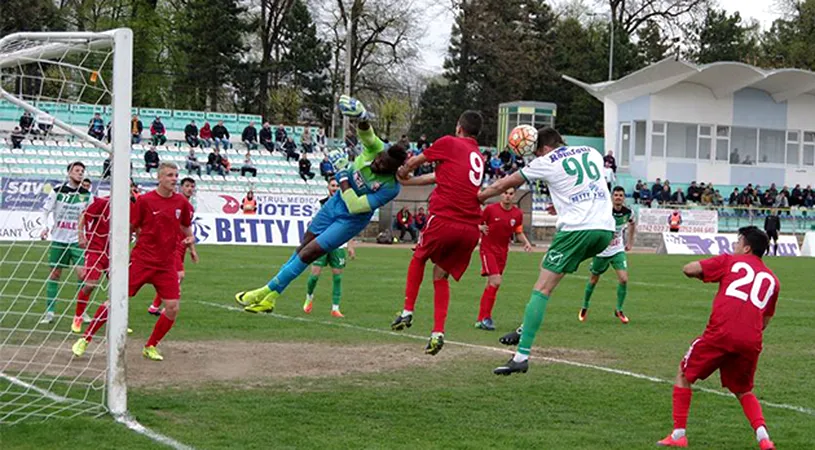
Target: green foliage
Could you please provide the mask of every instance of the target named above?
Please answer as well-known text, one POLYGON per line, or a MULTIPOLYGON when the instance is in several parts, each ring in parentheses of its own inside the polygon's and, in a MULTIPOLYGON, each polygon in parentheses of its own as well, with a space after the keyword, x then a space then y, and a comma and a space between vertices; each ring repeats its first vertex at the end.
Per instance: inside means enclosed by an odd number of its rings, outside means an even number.
POLYGON ((795 4, 795 14, 789 19, 779 19, 774 22, 770 30, 765 33, 763 39, 764 65, 771 67, 792 67, 811 70, 815 70, 815 32, 815 0, 806 0, 795 4))
POLYGON ((644 27, 640 28, 637 32, 639 52, 645 64, 651 64, 659 61, 665 58, 671 47, 670 43, 662 33, 658 24, 653 21, 648 21, 644 27))
POLYGON ((394 97, 387 97, 377 104, 375 111, 376 111, 377 128, 380 135, 388 138, 392 142, 396 141, 396 136, 392 135, 391 132, 393 125, 403 125, 407 120, 407 114, 409 110, 409 106, 408 101, 403 98, 394 97))
POLYGON ((300 110, 303 104, 303 98, 299 89, 295 87, 280 87, 271 91, 269 97, 269 114, 272 122, 289 123, 294 123, 298 122, 300 110))
POLYGON ((759 52, 758 41, 755 36, 758 24, 744 24, 738 12, 728 15, 726 11, 712 8, 708 8, 704 20, 699 23, 694 23, 691 28, 690 45, 688 56, 696 62, 702 64, 720 61, 733 61, 755 63, 759 52))
POLYGON ((2 0, 0 3, 0 37, 16 32, 29 31, 59 30, 64 26, 61 21, 56 7, 52 0, 2 0))

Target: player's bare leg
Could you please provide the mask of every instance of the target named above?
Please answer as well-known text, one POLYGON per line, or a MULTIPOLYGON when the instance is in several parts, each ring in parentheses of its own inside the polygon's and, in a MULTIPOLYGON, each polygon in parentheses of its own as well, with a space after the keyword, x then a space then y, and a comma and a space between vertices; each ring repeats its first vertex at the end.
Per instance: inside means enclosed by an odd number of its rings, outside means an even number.
POLYGON ((480 301, 479 315, 475 327, 481 329, 494 332, 495 328, 492 318, 492 310, 496 299, 497 293, 502 283, 502 274, 495 274, 488 276, 486 285, 480 301))
MULTIPOLYGON (((147 313, 158 317, 161 313, 160 306, 161 308, 162 301, 161 297, 157 294, 156 294, 151 305, 147 308, 147 313)), ((177 276, 178 274, 178 282, 180 286, 185 278, 185 271, 178 271, 177 276)))
POLYGON ((584 322, 587 318, 588 311, 590 304, 590 300, 594 290, 598 282, 599 282, 600 276, 592 273, 589 280, 586 285, 584 292, 583 306, 579 312, 578 318, 580 322, 584 322))
POLYGON ((157 351, 156 347, 172 327, 177 317, 179 310, 179 299, 168 300, 164 298, 164 308, 156 323, 152 332, 143 350, 143 356, 151 360, 158 361, 163 361, 163 356, 157 351))
POLYGON ((617 293, 617 301, 614 315, 624 324, 629 324, 629 319, 623 312, 623 307, 627 294, 628 273, 627 270, 622 269, 620 270, 616 270, 618 280, 617 293))
POLYGON ((498 375, 508 375, 518 372, 525 373, 528 369, 528 360, 535 337, 543 322, 547 305, 551 294, 565 275, 561 273, 555 273, 542 267, 537 281, 534 286, 530 299, 525 310, 520 341, 515 355, 505 364, 494 369, 494 373, 498 375))
POLYGON ((450 299, 449 280, 449 275, 445 270, 438 266, 434 265, 433 272, 434 298, 434 327, 424 353, 435 355, 441 351, 444 345, 444 332, 450 299))

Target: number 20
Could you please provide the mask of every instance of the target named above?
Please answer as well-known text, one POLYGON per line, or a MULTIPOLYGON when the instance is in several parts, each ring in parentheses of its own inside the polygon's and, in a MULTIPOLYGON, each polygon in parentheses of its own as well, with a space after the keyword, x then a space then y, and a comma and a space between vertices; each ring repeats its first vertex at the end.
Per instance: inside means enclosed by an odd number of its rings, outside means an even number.
POLYGON ((743 262, 738 262, 732 266, 731 272, 736 273, 743 271, 746 272, 744 276, 732 282, 728 287, 725 294, 746 302, 749 298, 752 303, 759 309, 764 309, 769 301, 775 289, 775 281, 773 277, 765 272, 759 272, 756 274, 752 267, 743 262), (765 294, 763 299, 759 299, 760 291, 765 279, 769 282, 769 286, 765 294), (738 288, 751 284, 749 296, 738 288))

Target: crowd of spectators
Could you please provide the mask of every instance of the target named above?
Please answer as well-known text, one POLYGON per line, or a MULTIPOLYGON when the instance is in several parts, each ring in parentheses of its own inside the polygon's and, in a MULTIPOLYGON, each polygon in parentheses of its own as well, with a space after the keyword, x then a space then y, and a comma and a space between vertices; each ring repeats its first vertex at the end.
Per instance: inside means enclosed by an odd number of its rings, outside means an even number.
POLYGON ((415 211, 415 213, 411 213, 409 206, 403 206, 396 214, 392 226, 394 232, 400 232, 398 240, 404 241, 406 234, 409 234, 411 238, 411 242, 415 243, 419 234, 425 226, 428 218, 423 207, 418 207, 415 211))

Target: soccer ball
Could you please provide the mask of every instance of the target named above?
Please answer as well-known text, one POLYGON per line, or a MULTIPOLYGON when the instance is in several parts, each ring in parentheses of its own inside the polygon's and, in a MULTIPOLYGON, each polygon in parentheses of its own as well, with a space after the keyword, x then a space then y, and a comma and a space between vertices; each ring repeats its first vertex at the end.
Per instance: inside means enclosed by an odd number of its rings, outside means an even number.
POLYGON ((508 145, 510 148, 517 156, 522 157, 533 152, 536 146, 538 134, 537 130, 533 127, 529 125, 519 125, 510 132, 508 139, 508 145))

